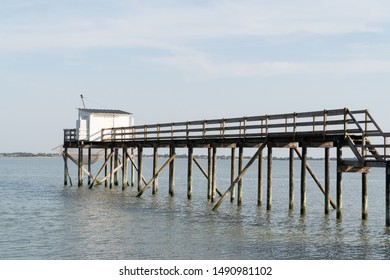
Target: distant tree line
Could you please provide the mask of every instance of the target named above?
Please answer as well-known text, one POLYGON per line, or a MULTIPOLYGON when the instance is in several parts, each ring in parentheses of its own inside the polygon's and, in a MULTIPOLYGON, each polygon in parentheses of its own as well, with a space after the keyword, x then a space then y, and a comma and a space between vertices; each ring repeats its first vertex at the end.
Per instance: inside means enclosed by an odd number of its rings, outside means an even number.
POLYGON ((0 153, 0 157, 59 157, 60 155, 61 154, 55 153, 38 153, 20 152, 14 152, 12 153, 0 153))

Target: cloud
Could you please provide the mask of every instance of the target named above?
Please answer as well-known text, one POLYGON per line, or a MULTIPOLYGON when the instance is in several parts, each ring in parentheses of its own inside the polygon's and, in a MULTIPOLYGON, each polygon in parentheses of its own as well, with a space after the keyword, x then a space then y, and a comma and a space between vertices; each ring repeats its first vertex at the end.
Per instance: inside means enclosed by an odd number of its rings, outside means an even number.
MULTIPOLYGON (((385 26, 390 20, 390 2, 382 0, 344 0, 312 1, 306 0, 286 1, 256 1, 252 0, 234 1, 230 0, 222 1, 203 1, 202 4, 184 5, 181 1, 170 1, 171 5, 158 1, 141 1, 123 2, 119 5, 110 2, 100 1, 101 8, 98 14, 95 9, 82 9, 77 13, 69 7, 57 7, 49 2, 45 2, 46 8, 44 14, 34 10, 31 4, 29 10, 18 13, 20 7, 12 7, 13 17, 8 16, 6 20, 0 21, 0 35, 1 43, 0 50, 26 50, 104 47, 128 47, 135 46, 156 47, 185 44, 193 40, 206 39, 216 40, 220 38, 244 36, 253 37, 268 37, 296 35, 329 35, 366 32, 383 32, 385 26), (102 12, 107 4, 107 13, 102 12)), ((5 7, 10 9, 11 2, 5 7)))

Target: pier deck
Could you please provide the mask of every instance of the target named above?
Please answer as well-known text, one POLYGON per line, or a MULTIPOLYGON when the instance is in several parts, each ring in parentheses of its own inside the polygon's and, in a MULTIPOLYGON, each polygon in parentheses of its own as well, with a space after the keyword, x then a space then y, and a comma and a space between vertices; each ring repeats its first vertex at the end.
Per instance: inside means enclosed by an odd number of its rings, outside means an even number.
POLYGON ((78 184, 83 185, 83 173, 88 174, 88 183, 90 187, 105 182, 106 187, 110 178, 110 186, 118 184, 118 172, 122 170, 123 190, 128 186, 128 164, 131 163, 131 185, 133 185, 135 170, 138 174, 138 197, 153 185, 153 193, 157 192, 159 175, 169 165, 169 193, 174 196, 175 148, 188 148, 188 198, 192 198, 192 183, 193 161, 197 165, 208 180, 208 199, 215 203, 217 193, 221 196, 212 209, 217 210, 230 194, 230 201, 235 201, 237 186, 237 204, 242 204, 242 179, 249 168, 256 160, 259 164, 258 205, 262 205, 262 191, 263 177, 261 168, 263 157, 263 149, 267 149, 267 209, 272 210, 272 148, 290 148, 290 182, 289 187, 290 197, 289 202, 290 208, 294 207, 294 172, 293 163, 295 154, 301 159, 302 166, 301 170, 300 201, 301 213, 306 214, 306 171, 312 176, 325 198, 325 214, 329 213, 330 206, 337 209, 337 218, 342 217, 342 172, 362 172, 362 218, 366 219, 368 215, 367 194, 367 174, 372 168, 381 167, 386 169, 386 226, 390 227, 390 160, 388 139, 390 134, 383 132, 371 115, 367 110, 350 110, 344 107, 343 109, 235 118, 204 120, 101 129, 101 141, 91 141, 79 140, 76 129, 64 129, 64 183, 67 184, 69 176, 67 161, 68 157, 78 165, 78 184), (216 186, 216 156, 218 148, 230 148, 232 157, 231 172, 231 184, 223 194, 216 186), (307 162, 307 148, 324 148, 325 166, 325 182, 321 183, 307 162), (337 150, 337 173, 336 188, 337 192, 336 203, 330 198, 329 151, 332 147, 337 150), (153 177, 148 181, 142 176, 142 157, 144 148, 153 148, 153 177), (105 149, 104 163, 96 176, 91 174, 90 155, 92 149, 105 149), (193 156, 193 148, 208 148, 208 168, 207 172, 193 156), (158 169, 158 148, 169 148, 170 152, 169 159, 158 169), (243 167, 243 148, 257 148, 257 150, 245 167, 243 167), (342 160, 342 149, 348 149, 354 154, 354 159, 342 160), (83 149, 88 149, 88 170, 83 165, 83 149), (78 149, 78 159, 74 158, 68 153, 68 149, 78 149), (239 148, 237 172, 235 167, 236 148, 239 148), (123 162, 118 159, 121 149, 123 162), (104 170, 103 179, 99 179, 104 170), (136 149, 138 156, 133 153, 136 149))

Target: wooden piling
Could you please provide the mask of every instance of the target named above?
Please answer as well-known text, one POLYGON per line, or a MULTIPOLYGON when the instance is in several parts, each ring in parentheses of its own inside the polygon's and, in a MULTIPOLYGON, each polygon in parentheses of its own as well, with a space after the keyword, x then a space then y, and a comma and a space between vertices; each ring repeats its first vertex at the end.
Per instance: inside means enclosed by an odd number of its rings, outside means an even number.
MULTIPOLYGON (((232 148, 231 149, 231 170, 230 175, 231 173, 231 181, 230 183, 232 184, 234 180, 235 176, 235 147, 234 147, 232 148)), ((231 202, 233 202, 235 198, 235 188, 233 188, 231 192, 231 202)))
POLYGON ((114 168, 115 170, 114 164, 115 164, 114 162, 116 161, 115 156, 115 149, 111 148, 111 152, 113 155, 110 159, 110 186, 108 187, 112 188, 114 184, 114 168))
POLYGON ((272 156, 273 158, 272 151, 272 143, 268 144, 267 165, 267 209, 269 212, 272 208, 272 156))
POLYGON ((367 181, 368 174, 366 173, 362 173, 362 219, 365 220, 368 218, 368 179, 367 181))
POLYGON ((207 195, 207 199, 209 200, 211 199, 212 187, 212 180, 213 176, 212 175, 213 171, 212 169, 213 165, 212 160, 212 148, 208 148, 208 184, 207 195))
POLYGON ((138 191, 139 193, 142 189, 142 179, 143 161, 143 148, 142 146, 138 146, 138 185, 138 191))
POLYGON ((122 153, 123 166, 122 183, 122 190, 126 190, 126 189, 128 185, 128 162, 127 153, 127 149, 128 148, 124 147, 122 153))
POLYGON ((217 167, 217 148, 215 147, 213 147, 213 156, 212 163, 213 161, 212 174, 212 183, 211 198, 211 202, 214 202, 216 198, 216 185, 217 167))
POLYGON ((68 163, 67 150, 69 149, 65 148, 64 149, 63 155, 64 165, 64 186, 67 186, 68 182, 67 180, 68 176, 68 163))
MULTIPOLYGON (((169 165, 169 194, 172 196, 174 196, 175 188, 175 158, 173 158, 169 165)), ((175 146, 171 145, 170 148, 170 157, 172 157, 175 153, 175 146)))
MULTIPOLYGON (((88 148, 88 164, 87 162, 88 173, 91 174, 91 148, 88 148)), ((91 176, 88 176, 88 185, 92 184, 91 183, 91 176)))
MULTIPOLYGON (((156 146, 154 147, 153 156, 153 174, 155 175, 157 173, 158 167, 158 146, 156 146)), ((152 194, 156 194, 158 191, 158 177, 154 180, 153 185, 152 194)))
POLYGON ((83 168, 83 146, 79 146, 78 153, 78 186, 82 186, 83 184, 83 171, 82 166, 83 168))
MULTIPOLYGON (((135 185, 135 169, 134 164, 131 164, 131 184, 130 182, 131 187, 134 187, 135 185)), ((134 158, 134 148, 131 148, 131 152, 130 157, 133 161, 134 158)))
POLYGON ((294 150, 295 149, 291 148, 289 150, 289 208, 291 211, 294 207, 294 150))
MULTIPOLYGON (((106 178, 108 175, 108 166, 109 165, 105 164, 104 169, 105 172, 104 173, 106 178)), ((108 150, 106 147, 105 152, 105 160, 109 159, 108 158, 108 150)), ((106 188, 108 187, 108 182, 106 179, 104 183, 106 188)))
MULTIPOLYGON (((116 170, 119 165, 119 153, 118 148, 115 148, 114 159, 114 170, 116 170)), ((114 185, 117 186, 119 185, 118 178, 118 172, 114 172, 114 185)))
POLYGON ((337 172, 336 185, 337 205, 337 213, 336 215, 337 219, 342 219, 342 167, 341 169, 342 163, 342 149, 339 145, 337 148, 337 172))
POLYGON ((188 168, 187 185, 187 198, 190 199, 192 198, 192 193, 193 175, 193 147, 189 147, 188 150, 188 168))
POLYGON ((307 155, 307 147, 302 147, 302 151, 301 170, 301 204, 300 211, 301 215, 305 215, 306 213, 306 175, 307 155))
POLYGON ((330 211, 330 150, 329 148, 325 148, 325 214, 328 215, 330 211))
MULTIPOLYGON (((237 196, 237 204, 238 206, 242 205, 242 195, 243 191, 242 188, 243 182, 242 178, 238 181, 237 196)), ((240 146, 239 149, 239 155, 238 168, 238 172, 241 173, 243 168, 243 146, 240 146)))
POLYGON ((262 191, 263 181, 263 171, 262 173, 263 165, 263 155, 262 151, 261 151, 258 156, 258 195, 257 204, 260 208, 262 205, 263 195, 262 191))
POLYGON ((390 162, 386 162, 386 178, 385 197, 385 201, 386 207, 385 205, 386 217, 386 227, 390 227, 390 162))

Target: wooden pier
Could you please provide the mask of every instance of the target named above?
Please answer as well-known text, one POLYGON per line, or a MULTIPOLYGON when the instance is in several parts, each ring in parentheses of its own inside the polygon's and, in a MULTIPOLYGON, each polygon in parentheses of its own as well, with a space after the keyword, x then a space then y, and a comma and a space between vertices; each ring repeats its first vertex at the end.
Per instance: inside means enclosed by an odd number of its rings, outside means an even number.
POLYGON ((192 199, 193 163, 198 167, 207 179, 207 197, 213 204, 213 210, 217 210, 229 196, 232 202, 236 200, 238 205, 242 204, 243 185, 242 180, 250 167, 256 162, 258 163, 258 193, 257 202, 260 207, 263 203, 263 176, 262 171, 263 151, 267 149, 266 202, 266 210, 272 210, 272 157, 274 148, 289 148, 289 209, 294 208, 294 157, 298 156, 301 161, 300 211, 303 216, 306 212, 306 179, 309 174, 314 180, 324 196, 324 212, 329 215, 331 207, 336 209, 337 218, 341 219, 343 210, 342 203, 342 173, 347 172, 362 173, 362 219, 368 219, 367 174, 374 168, 385 168, 386 227, 390 227, 390 165, 387 140, 390 136, 390 133, 384 133, 367 110, 351 110, 344 108, 342 109, 245 117, 144 125, 128 127, 102 128, 100 141, 77 140, 77 129, 64 129, 64 184, 67 185, 70 178, 68 168, 68 158, 78 166, 78 186, 84 185, 84 174, 88 175, 88 184, 90 188, 104 183, 106 187, 118 184, 118 172, 122 171, 122 187, 124 191, 129 186, 137 186, 139 198, 152 186, 152 193, 156 194, 159 188, 158 177, 165 168, 169 167, 169 193, 172 197, 175 192, 175 168, 176 148, 188 148, 187 198, 192 199), (217 154, 218 148, 231 148, 231 186, 216 186, 217 154), (307 148, 320 148, 324 150, 325 170, 325 181, 321 182, 307 161, 307 148), (336 149, 337 160, 336 197, 334 202, 330 196, 330 149, 336 149), (153 148, 153 177, 148 181, 143 175, 143 153, 145 148, 153 148), (95 176, 91 172, 91 153, 92 149, 104 149, 104 162, 95 176), (203 148, 208 150, 208 162, 206 170, 194 156, 194 148, 203 148), (162 166, 158 168, 158 148, 169 148, 169 157, 162 166), (256 148, 256 151, 244 167, 243 155, 245 148, 256 148), (344 160, 342 156, 343 148, 352 151, 354 159, 344 160), (78 149, 78 159, 70 155, 67 149, 78 149), (238 167, 235 163, 238 147, 238 167), (86 150, 88 159, 82 158, 86 150), (131 177, 129 183, 129 166, 131 177))

